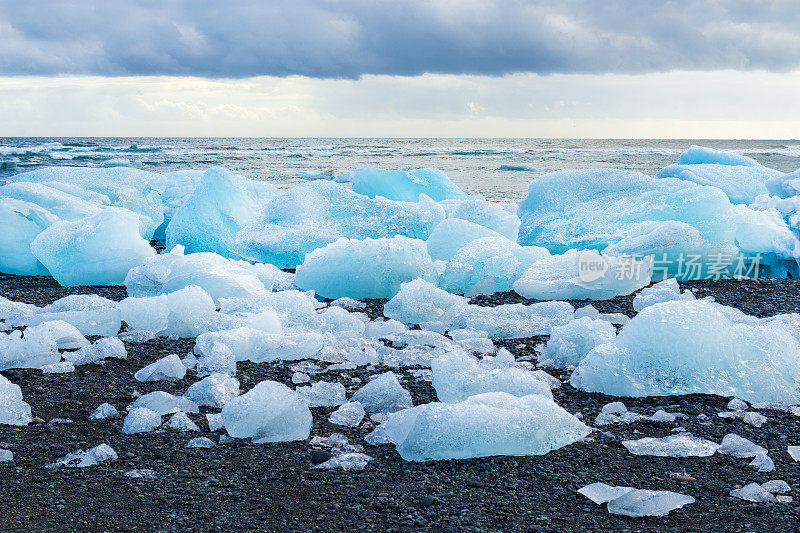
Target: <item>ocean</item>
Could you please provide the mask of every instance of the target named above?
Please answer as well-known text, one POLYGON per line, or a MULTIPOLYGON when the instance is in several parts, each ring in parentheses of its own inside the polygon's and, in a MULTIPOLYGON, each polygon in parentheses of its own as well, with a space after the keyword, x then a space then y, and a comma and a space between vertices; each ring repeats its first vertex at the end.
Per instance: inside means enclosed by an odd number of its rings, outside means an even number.
POLYGON ((524 197, 529 181, 544 173, 571 168, 610 167, 639 171, 651 175, 659 169, 678 160, 680 153, 693 144, 745 154, 767 166, 786 172, 800 169, 800 141, 718 140, 640 140, 512 139, 383 139, 267 138, 0 138, 0 162, 10 162, 0 173, 0 182, 16 173, 52 165, 97 166, 110 159, 127 159, 146 170, 164 172, 185 169, 202 169, 219 164, 253 179, 268 181, 280 187, 290 187, 304 180, 294 176, 299 172, 321 172, 331 170, 337 173, 363 166, 374 166, 385 169, 439 168, 469 194, 480 194, 493 201, 515 201, 524 197))

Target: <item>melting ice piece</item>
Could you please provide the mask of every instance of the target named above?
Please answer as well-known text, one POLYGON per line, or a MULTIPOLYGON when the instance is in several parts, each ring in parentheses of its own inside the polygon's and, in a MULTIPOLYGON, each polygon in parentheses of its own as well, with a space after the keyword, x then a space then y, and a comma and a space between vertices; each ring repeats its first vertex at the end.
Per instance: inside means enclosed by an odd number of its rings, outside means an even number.
POLYGON ((370 197, 381 196, 392 200, 410 202, 418 202, 421 194, 425 194, 435 201, 440 201, 450 199, 464 199, 468 196, 447 177, 445 173, 438 169, 432 168, 423 168, 406 171, 400 170, 384 170, 373 167, 364 167, 348 171, 343 178, 352 183, 352 191, 370 197))
POLYGON ((800 352, 800 342, 792 335, 794 318, 790 315, 761 319, 749 316, 735 309, 704 300, 666 302, 647 307, 622 328, 614 341, 598 346, 583 359, 571 376, 571 384, 579 389, 619 396, 641 396, 701 393, 740 397, 750 401, 772 401, 785 404, 800 403, 800 368, 796 363, 796 354, 800 352))
POLYGON ((30 244, 42 231, 55 222, 59 220, 57 216, 36 204, 12 198, 0 198, 0 223, 5 230, 0 234, 0 271, 11 274, 24 275, 48 275, 48 271, 31 252, 30 244))
POLYGON ((108 403, 103 403, 94 410, 89 416, 89 420, 102 420, 107 419, 118 418, 120 415, 119 411, 112 405, 108 403))
POLYGON ((502 203, 492 202, 473 197, 463 200, 446 200, 439 203, 445 209, 447 218, 462 219, 489 228, 515 242, 517 241, 520 224, 520 220, 517 214, 518 207, 517 203, 502 203))
POLYGON ((206 416, 209 431, 214 432, 225 427, 220 413, 207 413, 206 416))
POLYGON ((171 354, 137 371, 134 376, 136 380, 142 382, 166 380, 182 380, 186 373, 186 368, 177 354, 171 354))
POLYGON ((222 409, 222 418, 228 434, 235 438, 252 438, 253 442, 258 443, 304 440, 308 438, 312 423, 312 416, 307 403, 301 396, 284 385, 273 381, 263 381, 246 393, 228 402, 222 409))
POLYGON ((125 472, 123 475, 134 479, 142 479, 148 481, 154 480, 157 476, 156 472, 150 469, 133 469, 125 472))
POLYGON ((0 449, 0 462, 8 462, 13 461, 13 454, 12 450, 0 449))
POLYGON ((613 486, 603 483, 597 482, 585 486, 578 490, 577 492, 588 498, 595 503, 599 505, 606 503, 619 497, 629 492, 635 491, 636 489, 632 487, 620 486, 613 486))
POLYGON ((238 361, 268 362, 278 360, 290 361, 315 358, 323 347, 325 337, 321 333, 314 331, 280 334, 271 333, 248 327, 242 327, 231 329, 205 333, 198 336, 194 351, 204 357, 209 355, 216 344, 221 344, 227 346, 238 361))
POLYGON ((436 226, 425 243, 431 259, 449 261, 462 248, 475 240, 492 237, 503 238, 501 234, 485 226, 460 218, 446 218, 436 226))
POLYGON ((197 373, 201 376, 216 374, 235 375, 237 370, 236 357, 229 347, 225 344, 217 342, 212 345, 210 350, 206 350, 198 360, 197 365, 197 373))
POLYGON ((454 305, 467 303, 466 299, 443 290, 426 280, 418 278, 411 281, 402 283, 398 292, 384 306, 384 316, 409 324, 420 324, 437 320, 449 309, 454 305))
POLYGON ((348 311, 355 311, 363 309, 366 307, 366 303, 346 297, 342 297, 335 300, 330 303, 330 306, 340 307, 348 311))
POLYGON ((110 358, 114 358, 123 359, 127 358, 127 352, 122 341, 116 337, 104 337, 97 340, 93 343, 74 352, 68 352, 63 354, 64 359, 69 361, 76 365, 82 365, 110 358))
POLYGON ((681 300, 694 300, 695 298, 693 293, 687 289, 682 294, 676 278, 670 278, 643 289, 634 297, 633 304, 634 310, 638 312, 645 308, 654 304, 668 301, 681 300))
POLYGON ((604 320, 591 318, 584 316, 560 326, 553 327, 548 341, 543 353, 544 357, 551 359, 557 366, 577 365, 593 349, 601 344, 613 341, 616 336, 616 330, 612 324, 604 320))
POLYGON ((206 377, 202 380, 191 385, 183 396, 201 406, 222 407, 231 400, 240 394, 239 382, 237 379, 226 374, 215 373, 206 377))
POLYGON ((59 350, 72 350, 82 348, 90 344, 88 341, 75 326, 62 320, 51 321, 43 322, 34 327, 38 330, 45 330, 49 332, 55 340, 59 350))
POLYGON ((187 448, 214 448, 217 444, 213 441, 207 437, 197 437, 190 440, 187 444, 187 448))
POLYGON ((58 468, 63 466, 71 468, 82 468, 96 465, 102 462, 104 462, 118 459, 117 453, 108 445, 104 443, 85 451, 79 450, 72 452, 52 463, 45 465, 45 468, 58 468))
POLYGON ((658 438, 644 438, 636 440, 626 440, 622 442, 623 446, 636 455, 646 455, 662 457, 707 457, 713 455, 720 446, 714 442, 687 434, 679 434, 658 438))
POLYGON ((123 283, 129 270, 155 254, 149 243, 139 235, 139 216, 131 211, 114 208, 109 208, 93 216, 73 222, 63 221, 55 222, 37 236, 30 244, 30 248, 35 257, 44 265, 55 279, 63 286, 92 285, 119 285, 123 283))
POLYGON ((161 415, 169 414, 181 411, 189 413, 195 413, 199 412, 198 406, 194 402, 187 398, 180 396, 175 396, 163 391, 154 391, 138 398, 128 407, 131 409, 143 407, 154 411, 161 415))
POLYGON ((161 415, 155 411, 142 407, 135 407, 130 410, 124 419, 122 431, 125 434, 133 434, 149 432, 159 427, 162 422, 161 415))
POLYGON ((23 426, 28 424, 32 421, 31 408, 23 399, 21 388, 17 385, 11 382, 0 373, 0 424, 23 426))
POLYGON ((393 413, 374 433, 380 432, 397 445, 397 450, 405 460, 418 461, 480 457, 496 455, 541 455, 584 438, 590 433, 590 429, 573 416, 544 395, 535 394, 520 398, 506 393, 483 393, 456 404, 430 403, 393 413))
POLYGON ((419 278, 435 282, 439 275, 427 252, 423 241, 398 235, 390 238, 356 240, 344 238, 307 254, 303 263, 297 267, 295 282, 301 289, 315 291, 318 295, 330 298, 350 297, 355 299, 374 298, 392 298, 400 289, 402 283, 419 278))
POLYGON ((75 369, 74 363, 67 361, 61 361, 61 362, 45 365, 41 367, 42 372, 46 374, 57 374, 73 372, 75 369))
POLYGON ((396 376, 393 372, 389 371, 373 379, 354 393, 350 401, 358 401, 367 413, 390 413, 409 408, 413 405, 410 393, 404 388, 400 384, 396 376))
POLYGON ((773 494, 783 494, 791 491, 791 487, 786 481, 782 480, 771 480, 766 482, 761 485, 764 489, 773 494))
POLYGON ((538 393, 552 399, 552 393, 548 382, 541 379, 536 373, 513 366, 497 365, 489 358, 485 361, 480 361, 461 350, 451 350, 443 353, 432 361, 433 386, 440 401, 448 403, 457 403, 477 394, 491 392, 504 392, 520 397, 538 393))
POLYGON ((787 446, 787 451, 790 456, 793 460, 797 462, 800 461, 800 446, 787 446))
POLYGON ((770 472, 775 470, 775 465, 771 458, 765 453, 759 453, 754 456, 752 461, 747 465, 754 468, 759 472, 770 472))
POLYGON ((97 295, 69 295, 54 302, 36 311, 34 315, 25 318, 22 323, 32 326, 50 321, 62 320, 74 326, 84 335, 114 336, 120 331, 120 316, 117 303, 97 295))
POLYGON ((313 467, 317 469, 328 469, 341 468, 346 471, 351 470, 360 470, 364 469, 372 458, 364 453, 356 452, 349 452, 337 455, 326 461, 313 467))
POLYGON ((15 368, 40 368, 46 365, 55 364, 61 360, 58 350, 57 343, 51 332, 46 328, 30 327, 25 330, 24 336, 18 329, 8 334, 0 333, 0 370, 15 368))
POLYGON ((756 427, 760 427, 769 420, 764 416, 757 412, 745 412, 741 420, 746 424, 756 427))
POLYGON ((693 497, 669 491, 654 491, 639 489, 624 494, 617 498, 608 502, 607 507, 609 513, 632 517, 655 516, 665 516, 671 511, 695 502, 693 497))
POLYGON ((355 401, 343 404, 335 411, 330 415, 329 422, 332 424, 340 425, 348 427, 357 427, 361 422, 365 415, 365 411, 360 402, 355 401))
POLYGON ((190 419, 186 413, 179 411, 172 415, 165 425, 166 428, 185 432, 191 431, 192 432, 200 432, 200 428, 190 419))
POLYGON ((746 411, 748 408, 748 404, 744 401, 738 398, 733 398, 735 399, 730 400, 728 404, 727 403, 727 408, 732 411, 746 411))
POLYGON ((331 407, 341 405, 346 402, 346 388, 340 383, 336 383, 320 381, 310 386, 303 387, 299 387, 294 391, 305 399, 308 403, 310 407, 331 407))
POLYGON ((730 495, 747 501, 760 502, 775 502, 777 501, 774 495, 768 491, 761 485, 757 483, 751 483, 738 489, 732 490, 730 491, 730 495))
POLYGON ((515 304, 505 304, 493 307, 486 307, 475 305, 454 305, 442 317, 442 321, 446 323, 449 330, 470 328, 485 331, 490 338, 498 339, 530 337, 540 335, 549 335, 552 327, 566 324, 573 319, 573 307, 567 302, 550 301, 536 303, 531 305, 515 304))
POLYGON ((526 298, 541 300, 570 299, 582 299, 605 300, 621 295, 629 294, 649 284, 651 276, 652 258, 648 256, 641 260, 601 255, 593 250, 578 251, 573 249, 558 255, 543 258, 533 263, 513 285, 514 291, 526 298))
POLYGON ((729 455, 739 458, 747 458, 754 457, 760 454, 767 454, 767 450, 736 434, 731 433, 724 436, 721 445, 717 451, 722 454, 729 455))

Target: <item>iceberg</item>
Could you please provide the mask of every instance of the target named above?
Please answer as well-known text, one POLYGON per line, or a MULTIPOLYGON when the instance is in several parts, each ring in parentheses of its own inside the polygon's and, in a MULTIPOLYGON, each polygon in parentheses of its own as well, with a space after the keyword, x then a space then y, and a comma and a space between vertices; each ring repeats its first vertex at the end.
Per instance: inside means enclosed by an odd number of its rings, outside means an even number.
POLYGON ((424 194, 436 201, 467 198, 466 194, 447 177, 445 173, 438 169, 430 168, 416 169, 407 171, 397 170, 384 170, 372 167, 364 167, 347 172, 345 180, 351 182, 353 191, 371 198, 378 196, 398 201, 415 202, 419 201, 420 194, 424 194))
POLYGON ((432 282, 437 280, 437 271, 427 252, 423 241, 398 235, 390 238, 356 240, 343 238, 333 243, 309 253, 302 264, 297 267, 295 282, 302 290, 314 290, 318 295, 328 298, 350 297, 355 299, 372 298, 391 298, 399 291, 402 283, 419 278, 432 282))
POLYGON ((401 283, 400 289, 384 306, 384 316, 408 324, 418 324, 438 320, 448 309, 457 304, 466 304, 467 300, 463 297, 451 294, 437 287, 433 284, 420 278, 401 283))
POLYGON ((397 235, 418 239, 427 239, 436 225, 445 218, 444 209, 425 195, 417 202, 396 202, 382 197, 370 198, 356 193, 338 184, 325 180, 317 180, 299 185, 278 196, 264 206, 258 217, 238 233, 236 250, 244 259, 271 264, 281 268, 293 268, 302 263, 309 252, 343 238, 356 239, 390 237, 397 235))
POLYGON ((581 362, 572 375, 571 382, 576 388, 618 396, 645 396, 701 393, 740 398, 752 402, 774 402, 784 404, 797 404, 800 400, 800 369, 797 364, 797 355, 800 351, 798 339, 798 315, 786 315, 761 319, 749 316, 735 309, 705 300, 661 302, 647 307, 622 328, 614 341, 596 347, 581 362))
POLYGON ((394 442, 401 457, 409 461, 422 461, 452 459, 461 459, 499 455, 542 455, 577 441, 589 435, 591 430, 579 420, 559 406, 546 396, 535 394, 520 398, 506 393, 494 392, 473 396, 460 403, 430 403, 393 413, 374 433, 379 432, 384 434, 390 442, 394 442))
POLYGON ((543 356, 552 360, 554 364, 560 367, 565 367, 569 365, 578 365, 583 358, 592 350, 598 346, 613 341, 616 335, 616 328, 608 321, 583 316, 560 326, 553 327, 548 341, 543 352, 543 356))
POLYGON ((148 241, 144 240, 139 233, 139 217, 133 212, 115 208, 108 208, 93 216, 73 222, 59 221, 52 224, 40 233, 30 244, 30 251, 62 286, 90 285, 119 285, 123 283, 129 270, 155 254, 148 241))
POLYGON ((252 438, 254 443, 278 442, 300 440, 306 440, 309 436, 312 424, 312 414, 306 402, 301 396, 284 385, 273 381, 262 381, 246 393, 231 400, 222 408, 222 419, 226 430, 232 438, 252 438))
POLYGON ((49 275, 45 266, 35 257, 30 248, 30 244, 40 233, 58 220, 56 216, 44 208, 32 203, 11 198, 0 198, 0 224, 5 229, 0 236, 0 272, 19 275, 49 275))
POLYGON ((0 189, 0 197, 11 198, 37 205, 50 213, 59 219, 73 221, 95 215, 108 206, 111 202, 94 202, 72 194, 68 192, 42 183, 26 182, 4 184, 0 189))

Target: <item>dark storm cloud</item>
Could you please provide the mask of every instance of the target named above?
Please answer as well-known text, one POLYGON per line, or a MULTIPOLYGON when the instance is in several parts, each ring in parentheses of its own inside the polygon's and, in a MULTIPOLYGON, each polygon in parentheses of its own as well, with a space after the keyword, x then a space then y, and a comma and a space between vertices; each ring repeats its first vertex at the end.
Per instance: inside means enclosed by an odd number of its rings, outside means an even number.
POLYGON ((262 75, 355 78, 365 74, 413 75, 429 73, 501 75, 514 72, 553 73, 636 73, 686 69, 700 70, 741 69, 791 70, 800 67, 800 10, 796 0, 627 0, 406 0, 165 0, 0 0, 0 75, 67 74, 238 77, 262 75))

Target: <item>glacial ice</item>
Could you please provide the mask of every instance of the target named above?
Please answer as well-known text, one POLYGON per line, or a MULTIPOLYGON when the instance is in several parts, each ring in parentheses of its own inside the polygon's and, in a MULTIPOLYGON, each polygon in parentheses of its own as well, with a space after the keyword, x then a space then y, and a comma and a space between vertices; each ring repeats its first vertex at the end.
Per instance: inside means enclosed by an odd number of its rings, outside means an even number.
POLYGON ((240 390, 239 385, 239 381, 235 378, 226 374, 214 373, 191 385, 184 394, 184 396, 195 403, 200 406, 207 406, 221 408, 231 400, 239 395, 240 390))
POLYGON ((468 303, 465 298, 451 294, 437 287, 433 283, 420 278, 401 283, 400 289, 384 306, 384 316, 408 324, 417 324, 437 320, 449 309, 454 305, 468 303))
POLYGON ((155 254, 149 243, 139 235, 139 217, 133 212, 115 208, 108 208, 93 216, 73 222, 65 221, 55 222, 40 233, 30 244, 31 252, 62 286, 90 285, 118 285, 123 283, 129 270, 155 254))
POLYGON ((200 428, 189 418, 187 414, 179 410, 178 412, 174 413, 164 425, 167 429, 171 429, 184 432, 200 432, 200 428))
POLYGON ((169 294, 150 297, 129 297, 119 303, 120 316, 133 330, 142 331, 150 331, 155 334, 165 336, 174 335, 180 337, 195 337, 210 328, 217 317, 216 306, 211 296, 200 287, 190 285, 169 294))
POLYGON ((380 197, 371 199, 353 192, 338 184, 325 180, 319 180, 299 185, 278 196, 266 205, 256 219, 237 233, 237 252, 245 259, 272 264, 282 268, 293 268, 302 263, 307 253, 343 238, 356 239, 390 237, 396 235, 426 240, 436 225, 444 219, 445 215, 442 207, 425 196, 418 202, 397 202, 380 197))
POLYGON ((552 399, 551 387, 534 372, 513 366, 513 363, 499 364, 490 358, 480 361, 461 350, 446 351, 432 360, 433 386, 440 401, 446 403, 457 403, 477 394, 493 392, 501 392, 520 397, 538 393, 552 399))
POLYGON ((31 252, 30 244, 41 232, 58 220, 56 216, 37 205, 11 198, 0 198, 0 224, 5 229, 0 235, 0 272, 19 275, 48 275, 48 271, 31 252))
POLYGON ((449 330, 471 328, 483 331, 491 338, 496 339, 532 337, 538 335, 549 335, 552 327, 566 324, 573 319, 573 308, 568 302, 548 301, 529 305, 519 304, 504 304, 492 307, 486 307, 468 304, 462 305, 454 305, 442 316, 442 321, 448 325, 449 330))
POLYGON ((394 373, 389 371, 374 378, 355 392, 351 398, 352 402, 359 402, 367 413, 391 413, 412 407, 412 401, 410 393, 402 387, 394 373))
POLYGON ((714 442, 687 434, 678 434, 659 438, 653 438, 647 437, 636 440, 626 440, 622 442, 623 446, 635 455, 645 455, 661 457, 705 457, 713 455, 720 446, 714 442))
POLYGON ((204 352, 197 362, 196 369, 198 376, 209 376, 215 374, 222 374, 232 376, 236 374, 237 369, 236 360, 236 356, 230 348, 225 344, 216 342, 212 344, 210 348, 204 352))
POLYGON ((186 448, 212 448, 216 446, 216 443, 207 437, 197 437, 192 439, 187 443, 186 448))
POLYGON ((258 443, 304 440, 308 438, 312 424, 312 416, 308 406, 302 397, 281 383, 270 381, 262 381, 246 393, 235 398, 226 404, 222 410, 222 417, 226 430, 232 438, 252 438, 253 442, 258 443))
POLYGON ((197 337, 195 348, 195 352, 205 357, 211 354, 212 349, 215 344, 225 345, 234 355, 236 360, 241 361, 248 360, 254 362, 269 362, 277 360, 289 361, 313 358, 318 354, 323 347, 325 337, 321 334, 314 331, 280 334, 271 333, 248 327, 242 327, 233 329, 204 333, 197 337))
POLYGON ((360 470, 364 469, 372 458, 364 453, 356 452, 347 452, 335 456, 324 462, 313 467, 317 469, 326 469, 341 468, 346 471, 353 470, 360 470))
POLYGON ((633 307, 635 311, 639 312, 643 309, 653 304, 676 300, 694 300, 695 298, 693 293, 687 289, 682 294, 676 278, 668 278, 649 287, 644 288, 633 298, 633 307))
POLYGON ((438 169, 424 168, 406 171, 398 170, 384 170, 372 167, 364 167, 346 172, 346 180, 351 182, 353 191, 371 198, 378 196, 397 201, 418 202, 420 194, 425 194, 435 201, 467 198, 466 194, 447 177, 445 173, 438 169))
POLYGON ((585 316, 562 325, 553 327, 548 341, 543 352, 543 356, 552 360, 555 365, 562 367, 569 365, 578 365, 583 358, 593 349, 602 344, 613 341, 616 336, 616 328, 610 323, 604 320, 591 318, 585 316))
POLYGON ((154 391, 138 398, 131 404, 127 407, 131 410, 138 408, 145 408, 153 411, 160 415, 171 414, 180 411, 188 413, 195 413, 199 412, 197 404, 185 397, 173 395, 163 391, 154 391))
POLYGON ((74 352, 67 352, 63 354, 64 359, 76 365, 83 365, 110 358, 125 359, 127 356, 127 352, 123 343, 118 337, 104 337, 97 340, 93 343, 74 352))
POLYGON ((766 449, 734 433, 731 433, 724 436, 721 445, 717 450, 718 454, 730 455, 737 458, 749 458, 768 453, 766 449))
POLYGON ((757 502, 768 502, 773 503, 777 501, 774 495, 768 491, 761 485, 757 483, 751 483, 738 489, 732 490, 730 491, 730 495, 743 500, 757 502))
POLYGON ((72 452, 52 463, 45 465, 45 468, 51 469, 60 467, 77 468, 82 468, 97 465, 99 463, 118 459, 117 453, 108 445, 104 443, 85 451, 79 450, 72 452))
POLYGON ((569 250, 562 255, 549 256, 535 261, 513 285, 513 290, 525 298, 542 300, 565 299, 584 299, 605 300, 621 295, 629 294, 650 284, 652 261, 649 256, 641 260, 627 258, 603 256, 592 250, 579 251, 569 250))
POLYGON ((136 372, 134 376, 135 379, 142 382, 166 380, 182 380, 186 373, 186 368, 177 354, 170 354, 150 364, 136 372))
POLYGON ((462 248, 473 241, 488 237, 500 238, 504 236, 491 229, 473 222, 459 218, 447 218, 438 224, 431 233, 426 242, 427 251, 433 260, 449 260, 462 248))
POLYGON ((636 489, 632 487, 622 486, 614 486, 605 484, 605 483, 596 482, 580 488, 577 492, 589 499, 596 504, 600 505, 613 500, 629 492, 635 491, 636 489))
POLYGON ((607 507, 609 513, 632 517, 655 516, 665 516, 671 511, 695 502, 693 497, 669 491, 654 491, 639 489, 624 494, 617 498, 608 502, 607 507))
POLYGON ((30 405, 23 401, 23 396, 20 387, 10 381, 0 373, 0 424, 22 426, 29 424, 32 420, 30 405))
POLYGON ((701 393, 742 398, 751 402, 767 401, 786 404, 800 403, 800 370, 796 364, 800 343, 792 333, 796 328, 796 320, 790 315, 761 319, 749 316, 735 309, 705 300, 664 302, 647 307, 622 328, 614 341, 596 347, 581 362, 572 375, 571 382, 576 388, 620 396, 641 396, 701 393))
POLYGON ((757 196, 768 193, 765 184, 768 179, 782 176, 781 172, 759 165, 753 166, 710 164, 678 164, 668 166, 658 171, 654 176, 659 179, 668 178, 675 178, 696 183, 700 185, 714 186, 722 190, 734 204, 752 204, 757 196))
POLYGON ((350 427, 357 427, 361 422, 365 415, 365 411, 362 405, 357 401, 343 403, 338 409, 331 414, 329 421, 332 424, 350 427))
POLYGON ((56 320, 41 323, 31 329, 47 331, 56 342, 58 350, 72 350, 82 348, 89 345, 89 342, 76 327, 62 320, 56 320))
POLYGON ((332 407, 341 405, 346 402, 346 388, 340 383, 336 383, 323 381, 319 381, 309 386, 297 387, 295 391, 298 394, 308 403, 309 407, 332 407))
POLYGON ((1 449, 0 450, 0 462, 10 462, 14 460, 13 452, 11 450, 1 449))
POLYGON ((89 335, 112 336, 118 334, 120 327, 120 315, 117 302, 112 301, 97 295, 81 295, 76 294, 67 296, 41 308, 34 309, 34 313, 30 315, 21 315, 14 317, 14 324, 33 326, 52 321, 64 321, 76 327, 82 335, 89 335))
POLYGON ((108 403, 103 403, 94 410, 89 416, 89 420, 102 420, 114 418, 118 418, 120 414, 116 408, 112 405, 108 403))
POLYGON ((381 433, 396 444, 398 453, 407 461, 420 461, 482 457, 496 455, 541 455, 584 438, 590 433, 590 429, 547 397, 539 394, 530 395, 521 398, 502 392, 475 395, 462 402, 453 404, 434 402, 395 412, 372 433, 381 433))
POLYGON ((56 340, 46 326, 38 326, 25 328, 24 335, 18 329, 7 334, 0 332, 0 370, 15 368, 40 368, 46 365, 58 363, 61 358, 59 354, 56 340))
POLYGON ((736 166, 749 166, 754 167, 760 165, 754 159, 734 152, 713 149, 696 145, 691 145, 690 148, 683 152, 678 160, 680 165, 712 164, 736 166))
POLYGON ((775 470, 775 465, 771 458, 769 457, 767 453, 759 453, 754 456, 753 460, 747 465, 755 469, 759 472, 771 472, 775 470))
POLYGON ((390 238, 356 240, 352 239, 342 239, 309 253, 302 264, 297 267, 295 282, 302 289, 315 291, 318 295, 329 298, 351 297, 355 299, 372 298, 392 298, 399 290, 402 283, 420 278, 433 282, 437 280, 437 272, 427 252, 423 241, 398 235, 390 238))
POLYGON ((517 203, 502 203, 490 202, 476 197, 472 197, 464 200, 445 200, 440 203, 445 210, 447 218, 454 218, 466 220, 493 230, 513 241, 517 242, 520 220, 517 214, 517 203))
POLYGON ((135 407, 130 409, 123 422, 122 433, 129 434, 146 433, 152 431, 160 426, 162 422, 161 415, 157 412, 151 409, 144 407, 135 407))

